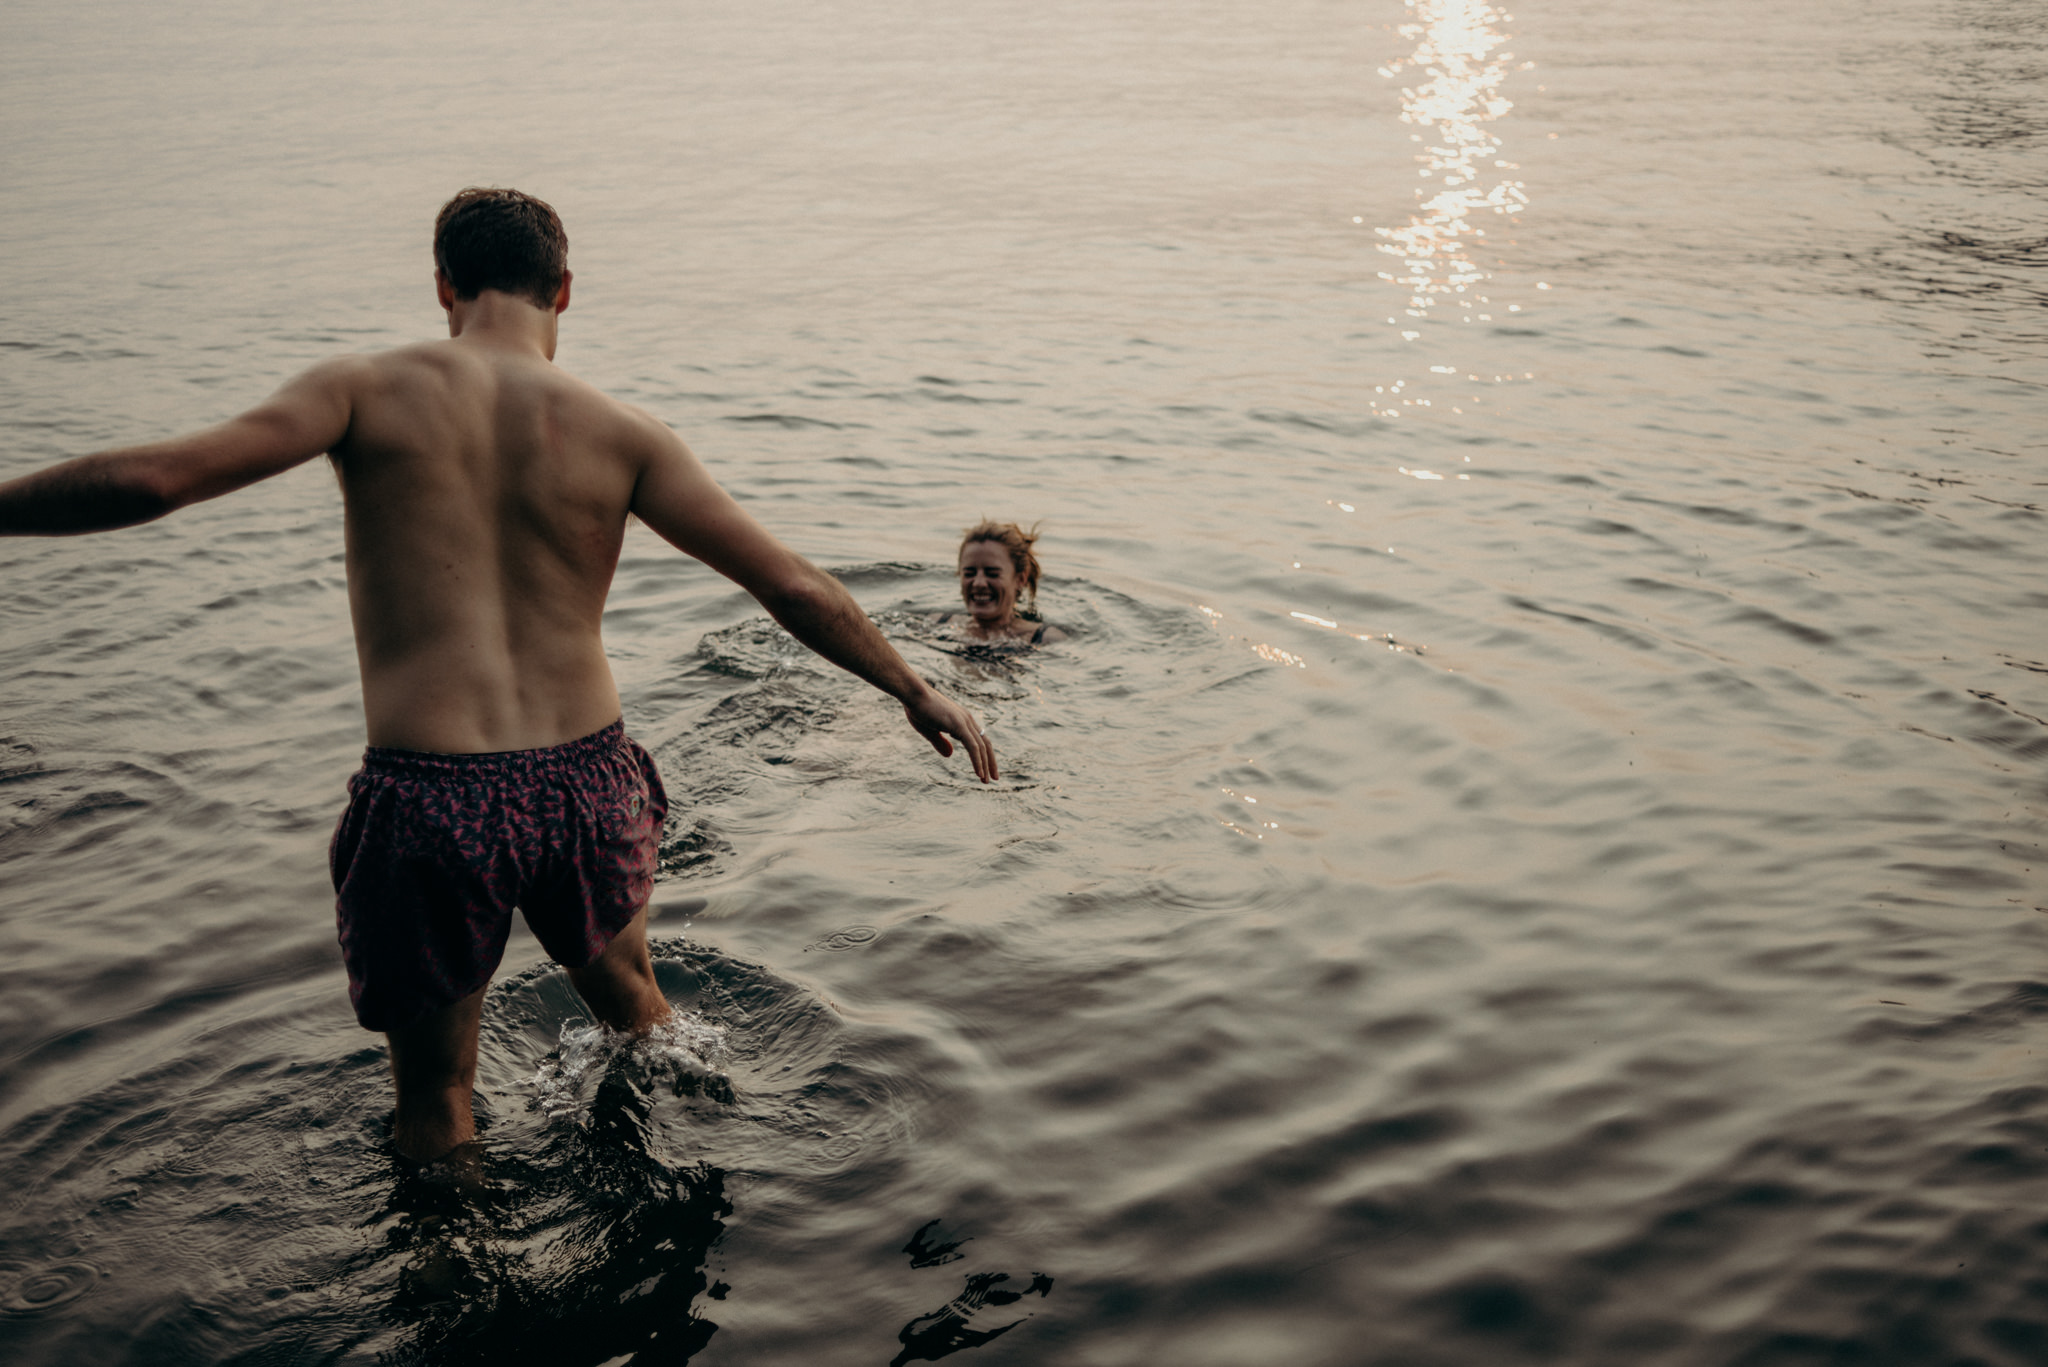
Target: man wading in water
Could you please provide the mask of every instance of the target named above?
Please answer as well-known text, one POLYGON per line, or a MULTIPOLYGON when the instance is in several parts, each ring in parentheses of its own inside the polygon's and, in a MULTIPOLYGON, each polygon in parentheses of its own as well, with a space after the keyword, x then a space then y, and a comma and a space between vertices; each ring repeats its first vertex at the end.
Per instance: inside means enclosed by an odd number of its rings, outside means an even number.
POLYGON ((565 232, 550 206, 512 190, 468 189, 445 205, 435 225, 436 287, 451 339, 322 363, 291 380, 265 403, 222 425, 171 441, 84 456, 0 485, 0 535, 61 535, 136 525, 329 454, 344 496, 347 577, 370 745, 331 846, 340 936, 359 1022, 388 1034, 397 1101, 393 1138, 399 1153, 421 1163, 446 1157, 475 1137, 471 1105, 482 994, 502 954, 515 904, 604 1024, 642 1034, 670 1015, 646 949, 646 910, 666 801, 651 759, 626 736, 599 625, 629 514, 747 590, 803 644, 902 702, 911 725, 945 756, 959 740, 983 783, 998 774, 992 747, 970 714, 913 673, 839 583, 778 542, 724 492, 668 427, 554 367, 559 315, 571 299, 565 232))

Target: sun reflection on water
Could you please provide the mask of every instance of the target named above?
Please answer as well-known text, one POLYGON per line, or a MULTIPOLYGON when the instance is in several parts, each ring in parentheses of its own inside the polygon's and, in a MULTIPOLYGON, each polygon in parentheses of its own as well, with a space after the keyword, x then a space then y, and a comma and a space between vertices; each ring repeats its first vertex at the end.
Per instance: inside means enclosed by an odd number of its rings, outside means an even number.
POLYGON ((1400 26, 1401 36, 1417 40, 1414 52, 1379 69, 1388 78, 1419 71, 1427 78, 1402 90, 1401 121, 1420 130, 1411 136, 1425 147, 1416 157, 1425 186, 1416 193, 1423 202, 1406 226, 1378 228, 1379 250, 1401 260, 1400 272, 1381 272, 1381 278, 1409 287, 1408 316, 1423 319, 1439 302, 1454 301, 1470 320, 1491 321, 1490 302, 1476 291, 1490 274, 1473 260, 1473 250, 1487 234, 1478 222, 1484 214, 1509 215, 1528 203, 1522 183, 1505 174, 1518 168, 1499 157, 1502 140, 1485 127, 1513 107, 1498 91, 1515 58, 1499 50, 1509 39, 1498 27, 1511 17, 1485 0, 1407 0, 1412 21, 1400 26))

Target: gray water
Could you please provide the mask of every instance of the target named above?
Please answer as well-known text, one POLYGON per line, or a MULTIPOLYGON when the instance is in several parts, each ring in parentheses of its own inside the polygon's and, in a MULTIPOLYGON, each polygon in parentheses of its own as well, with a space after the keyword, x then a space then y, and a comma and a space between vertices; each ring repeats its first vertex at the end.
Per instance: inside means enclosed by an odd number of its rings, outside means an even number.
POLYGON ((634 1051, 599 1038, 523 927, 488 1005, 479 1105, 498 1195, 474 1204, 408 1183, 390 1159, 382 1041, 352 1024, 333 934, 324 847, 362 741, 333 477, 316 465, 143 529, 0 546, 0 1357, 17 1364, 311 1363, 1084 1364, 2029 1364, 2048 1360, 2048 781, 2048 288, 2048 16, 1991 0, 1625 5, 1613 0, 966 3, 198 6, 20 0, 0 32, 0 474, 221 419, 315 359, 437 334, 427 242, 433 210, 462 184, 515 183, 563 211, 577 276, 560 362, 671 423, 774 531, 842 577, 915 663, 989 722, 1006 774, 992 790, 922 748, 887 700, 808 660, 729 584, 634 529, 605 621, 631 727, 660 759, 674 803, 652 927, 680 1034, 634 1051), (974 658, 936 631, 958 529, 984 515, 1044 522, 1044 612, 1070 639, 1019 659, 974 658))

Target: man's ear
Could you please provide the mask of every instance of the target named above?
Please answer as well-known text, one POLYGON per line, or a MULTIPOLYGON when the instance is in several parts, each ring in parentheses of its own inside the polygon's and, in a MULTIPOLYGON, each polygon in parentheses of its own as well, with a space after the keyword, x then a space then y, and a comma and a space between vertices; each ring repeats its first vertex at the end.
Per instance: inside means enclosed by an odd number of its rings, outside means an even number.
POLYGON ((443 272, 437 268, 434 278, 437 300, 444 311, 452 311, 456 300, 454 288, 443 272))
POLYGON ((570 302, 573 273, 565 267, 563 272, 562 281, 553 304, 553 312, 558 315, 567 309, 570 302))

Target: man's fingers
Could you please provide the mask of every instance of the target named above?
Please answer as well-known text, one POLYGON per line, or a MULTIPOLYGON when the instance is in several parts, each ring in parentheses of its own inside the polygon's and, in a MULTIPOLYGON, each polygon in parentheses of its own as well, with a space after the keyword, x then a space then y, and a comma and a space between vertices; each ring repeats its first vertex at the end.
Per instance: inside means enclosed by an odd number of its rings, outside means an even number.
POLYGON ((993 746, 985 734, 977 731, 975 738, 976 743, 970 746, 970 751, 977 777, 984 783, 992 782, 999 777, 993 746))
POLYGON ((975 719, 962 708, 962 719, 959 727, 954 732, 966 747, 977 778, 984 783, 992 782, 998 775, 992 744, 975 719))
POLYGON ((987 784, 999 776, 993 745, 970 713, 954 704, 941 703, 930 717, 923 715, 906 703, 906 712, 914 727, 930 741, 937 752, 946 757, 952 756, 954 739, 965 747, 978 779, 987 784))
POLYGON ((993 745, 971 714, 966 717, 965 732, 962 737, 978 779, 985 783, 995 780, 998 774, 993 745))

